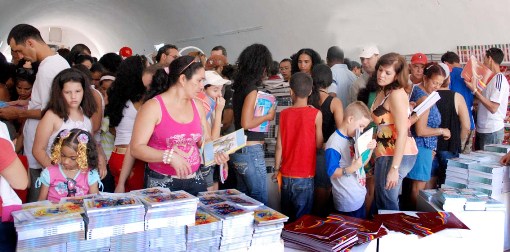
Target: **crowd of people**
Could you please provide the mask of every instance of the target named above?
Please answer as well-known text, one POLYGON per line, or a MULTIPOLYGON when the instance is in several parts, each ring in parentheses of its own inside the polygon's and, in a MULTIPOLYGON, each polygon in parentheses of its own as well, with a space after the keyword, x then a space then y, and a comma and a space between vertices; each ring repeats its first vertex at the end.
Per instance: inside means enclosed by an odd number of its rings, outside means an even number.
POLYGON ((55 52, 45 43, 37 29, 30 25, 22 24, 13 27, 7 39, 12 55, 12 63, 1 58, 0 81, 0 117, 9 135, 1 141, 2 149, 13 149, 7 154, 2 154, 0 173, 14 189, 28 187, 27 202, 47 199, 55 203, 62 197, 95 193, 99 191, 122 192, 156 186, 187 191, 195 195, 201 191, 218 189, 219 172, 230 172, 229 184, 266 205, 272 194, 268 190, 264 143, 265 133, 248 130, 275 119, 277 113, 274 107, 264 116, 254 116, 254 105, 262 83, 269 78, 289 83, 292 106, 280 112, 275 157, 275 179, 281 181, 281 210, 292 219, 311 213, 322 216, 335 212, 367 219, 378 209, 415 209, 419 190, 436 187, 444 182, 447 159, 488 144, 502 142, 509 92, 508 82, 499 69, 505 54, 495 47, 486 51, 483 64, 494 73, 484 90, 476 88, 477 77, 467 81, 461 77, 462 67, 457 53, 446 52, 439 63, 429 61, 425 54, 415 53, 408 63, 403 56, 393 52, 381 54, 376 46, 366 46, 359 54, 361 64, 345 58, 342 48, 333 46, 327 50, 325 62, 314 49, 304 48, 276 63, 268 47, 259 43, 246 47, 235 61, 229 64, 226 48, 214 46, 209 57, 197 51, 181 56, 176 46, 167 44, 160 48, 152 59, 133 54, 130 48, 124 48, 118 53, 107 53, 98 60, 92 56, 87 46, 82 44, 55 52), (201 158, 201 145, 240 128, 244 129, 248 144, 234 154, 215 153, 215 166, 205 167, 201 158), (371 150, 369 155, 355 156, 353 140, 357 133, 374 128, 374 140, 365 147, 371 150), (411 111, 436 90, 442 98, 427 111, 419 115, 411 111), (22 169, 21 162, 25 156, 28 174, 22 169))

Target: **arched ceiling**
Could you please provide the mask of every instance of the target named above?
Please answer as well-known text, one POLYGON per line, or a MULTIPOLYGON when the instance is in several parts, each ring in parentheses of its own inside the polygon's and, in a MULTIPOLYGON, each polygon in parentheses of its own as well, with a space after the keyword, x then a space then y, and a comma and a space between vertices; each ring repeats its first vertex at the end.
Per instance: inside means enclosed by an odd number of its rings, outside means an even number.
POLYGON ((427 53, 441 53, 447 50, 455 50, 456 45, 475 44, 510 43, 510 33, 504 31, 509 23, 510 0, 495 0, 490 2, 471 0, 450 1, 446 0, 395 0, 391 1, 377 0, 356 1, 336 0, 313 1, 309 0, 259 0, 255 1, 239 0, 148 0, 144 1, 126 0, 44 0, 0 0, 0 36, 3 43, 0 52, 8 52, 6 37, 11 28, 18 23, 29 23, 41 29, 43 37, 47 37, 47 27, 61 27, 69 47, 82 41, 92 49, 94 57, 109 52, 116 52, 124 45, 130 46, 136 54, 149 54, 154 50, 153 45, 161 43, 172 43, 180 47, 194 45, 208 52, 215 45, 224 45, 229 53, 229 59, 232 63, 243 48, 255 42, 266 44, 277 61, 304 47, 314 48, 324 57, 329 46, 338 45, 344 49, 347 56, 356 59, 361 48, 367 44, 378 44, 382 52, 395 51, 405 54, 421 51, 427 53))

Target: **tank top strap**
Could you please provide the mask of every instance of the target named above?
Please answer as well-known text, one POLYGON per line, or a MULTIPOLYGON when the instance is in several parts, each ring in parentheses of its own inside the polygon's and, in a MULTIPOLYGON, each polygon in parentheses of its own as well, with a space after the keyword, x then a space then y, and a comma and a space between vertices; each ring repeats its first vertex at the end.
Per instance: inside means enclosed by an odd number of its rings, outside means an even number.
POLYGON ((153 98, 154 99, 159 103, 161 112, 161 122, 166 121, 169 119, 170 119, 169 113, 167 109, 161 96, 162 95, 158 95, 153 98))

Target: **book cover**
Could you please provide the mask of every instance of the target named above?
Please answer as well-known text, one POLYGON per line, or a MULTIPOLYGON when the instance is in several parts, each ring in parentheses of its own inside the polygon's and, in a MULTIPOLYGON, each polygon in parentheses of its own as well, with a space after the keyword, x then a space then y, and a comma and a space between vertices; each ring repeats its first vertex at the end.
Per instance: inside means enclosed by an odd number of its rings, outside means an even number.
POLYGON ((476 84, 477 84, 477 88, 481 91, 485 90, 486 85, 489 81, 493 74, 491 70, 486 67, 483 63, 477 60, 475 56, 471 55, 468 61, 461 74, 462 77, 466 82, 471 83, 473 77, 474 77, 479 80, 476 84))
POLYGON ((151 187, 153 188, 149 188, 131 191, 128 193, 140 196, 146 196, 155 195, 163 193, 169 193, 170 191, 170 189, 161 187, 151 187))
POLYGON ((229 219, 238 216, 251 213, 253 212, 249 211, 248 211, 229 202, 224 202, 220 203, 211 205, 207 205, 203 208, 205 209, 214 215, 219 217, 223 219, 229 219))
MULTIPOLYGON (((254 117, 258 117, 263 116, 268 114, 270 109, 274 106, 275 106, 276 99, 274 95, 270 94, 260 91, 258 91, 256 101, 254 105, 254 117)), ((266 121, 254 128, 248 130, 250 131, 257 132, 268 132, 269 130, 269 123, 270 122, 266 121)))
POLYGON ((372 150, 368 149, 368 144, 372 141, 373 137, 373 128, 369 128, 371 129, 366 130, 362 135, 358 128, 356 131, 355 142, 354 146, 356 158, 362 157, 362 161, 363 165, 370 157, 370 153, 371 151, 372 150))
POLYGON ((225 199, 241 207, 248 208, 252 209, 263 205, 264 204, 246 195, 232 195, 230 196, 224 196, 225 199))
POLYGON ((195 219, 195 225, 202 225, 211 223, 220 221, 219 220, 219 219, 215 217, 203 210, 203 209, 199 207, 196 212, 195 219))
POLYGON ((202 151, 204 163, 205 166, 209 166, 215 163, 214 156, 215 154, 221 152, 228 154, 231 154, 238 150, 242 148, 246 145, 246 137, 244 134, 244 130, 242 128, 238 130, 227 135, 221 137, 213 141, 207 142, 204 145, 202 151))
POLYGON ((254 214, 255 222, 258 224, 272 223, 281 222, 286 222, 288 219, 288 217, 284 215, 279 212, 268 207, 261 207, 255 210, 254 209, 254 214))
POLYGON ((199 191, 198 196, 209 195, 237 195, 244 194, 236 189, 223 189, 225 190, 210 191, 200 192, 199 191))
POLYGON ((205 205, 210 205, 219 203, 227 201, 225 199, 217 195, 204 195, 199 197, 200 202, 205 205))
POLYGON ((436 104, 439 99, 441 98, 439 94, 435 91, 434 91, 428 95, 426 99, 413 109, 413 110, 417 115, 418 116, 422 115, 422 114, 435 104, 436 104))

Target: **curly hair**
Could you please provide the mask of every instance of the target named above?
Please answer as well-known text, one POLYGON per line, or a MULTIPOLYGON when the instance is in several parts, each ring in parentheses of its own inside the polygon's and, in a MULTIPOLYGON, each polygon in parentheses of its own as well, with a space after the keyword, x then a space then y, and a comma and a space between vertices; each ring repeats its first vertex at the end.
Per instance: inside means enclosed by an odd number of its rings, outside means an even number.
POLYGON ((376 72, 373 74, 377 75, 378 69, 382 66, 384 67, 393 66, 395 71, 395 80, 387 86, 383 87, 379 86, 379 88, 386 91, 391 90, 407 87, 408 83, 409 74, 409 70, 408 65, 404 57, 397 53, 392 52, 384 55, 380 57, 376 64, 375 68, 376 72))
POLYGON ((78 163, 79 169, 83 171, 96 169, 98 165, 98 156, 96 147, 96 143, 92 135, 88 131, 76 128, 69 130, 65 129, 59 132, 52 145, 51 150, 51 159, 52 163, 56 164, 61 162, 61 154, 62 146, 66 146, 76 151, 77 153, 77 157, 76 162, 78 163))
POLYGON ((295 54, 291 56, 291 73, 293 74, 299 72, 300 72, 298 65, 298 59, 300 55, 305 54, 311 57, 312 63, 312 68, 311 70, 318 64, 322 63, 322 60, 320 56, 315 50, 308 48, 304 48, 300 50, 295 54))
POLYGON ((320 96, 319 91, 322 88, 326 88, 330 86, 333 81, 332 73, 331 68, 324 64, 318 64, 313 68, 312 72, 313 86, 312 93, 309 98, 308 103, 318 109, 320 109, 320 105, 319 104, 320 100, 320 96))
POLYGON ((117 73, 118 69, 119 68, 122 61, 122 57, 119 55, 115 53, 111 52, 112 53, 107 53, 102 56, 99 60, 99 61, 107 71, 112 73, 115 74, 117 73))
POLYGON ((110 120, 110 127, 117 127, 123 118, 123 110, 126 106, 126 102, 129 100, 134 103, 140 101, 143 97, 146 91, 146 87, 143 85, 142 78, 142 74, 144 70, 144 65, 140 56, 131 56, 124 60, 120 65, 115 80, 107 91, 108 97, 108 103, 105 108, 105 116, 108 116, 110 120))
POLYGON ((268 48, 264 45, 260 44, 252 44, 244 49, 239 56, 237 62, 238 67, 236 76, 234 77, 233 90, 242 89, 243 86, 255 85, 257 86, 261 85, 264 75, 268 75, 267 74, 272 64, 272 57, 271 53, 268 48))
POLYGON ((63 95, 64 85, 69 82, 77 82, 81 84, 83 91, 83 97, 80 106, 84 114, 85 115, 90 118, 95 113, 97 109, 97 105, 94 99, 90 82, 89 78, 81 71, 75 68, 70 68, 64 70, 57 74, 53 81, 50 93, 50 98, 48 103, 46 107, 42 112, 43 116, 49 109, 66 122, 69 118, 68 105, 63 95))

